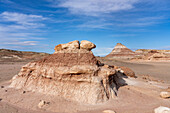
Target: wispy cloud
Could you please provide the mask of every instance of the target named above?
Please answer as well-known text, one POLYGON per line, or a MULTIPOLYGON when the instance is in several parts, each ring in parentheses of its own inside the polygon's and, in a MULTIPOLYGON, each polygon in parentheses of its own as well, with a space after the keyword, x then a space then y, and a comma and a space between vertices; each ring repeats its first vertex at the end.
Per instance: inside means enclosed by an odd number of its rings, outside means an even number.
POLYGON ((28 46, 32 46, 37 45, 37 41, 24 41, 20 42, 18 41, 15 41, 11 42, 7 42, 4 44, 13 45, 17 45, 28 46))
POLYGON ((71 13, 76 14, 93 16, 97 16, 106 13, 104 14, 109 13, 110 13, 118 11, 131 9, 135 6, 132 6, 139 1, 137 0, 64 0, 57 5, 60 7, 67 8, 71 13))
POLYGON ((37 22, 41 21, 42 20, 46 20, 47 18, 42 17, 44 16, 39 15, 35 15, 29 14, 31 15, 27 14, 29 15, 20 13, 12 12, 2 12, 4 13, 0 14, 1 18, 1 21, 14 22, 17 24, 28 26, 35 27, 39 27, 45 25, 43 24, 38 24, 37 22))
POLYGON ((0 14, 0 40, 2 43, 2 45, 0 46, 8 47, 8 48, 17 46, 37 46, 40 40, 45 39, 41 37, 41 29, 46 26, 45 25, 43 22, 45 20, 47 20, 48 19, 40 15, 25 14, 21 13, 13 12, 4 12, 0 14))

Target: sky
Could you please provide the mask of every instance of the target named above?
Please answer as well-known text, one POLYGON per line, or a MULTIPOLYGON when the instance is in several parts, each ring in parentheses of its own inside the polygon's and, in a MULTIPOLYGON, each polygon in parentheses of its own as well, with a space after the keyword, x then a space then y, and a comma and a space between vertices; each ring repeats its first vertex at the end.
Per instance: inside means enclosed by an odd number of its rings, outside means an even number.
POLYGON ((61 43, 67 43, 71 41, 78 40, 87 40, 93 42, 97 47, 93 51, 96 56, 103 56, 109 54, 117 43, 121 43, 133 50, 140 49, 170 49, 170 0, 0 0, 0 48, 11 49, 15 50, 28 51, 42 52, 53 53, 55 46, 61 43))

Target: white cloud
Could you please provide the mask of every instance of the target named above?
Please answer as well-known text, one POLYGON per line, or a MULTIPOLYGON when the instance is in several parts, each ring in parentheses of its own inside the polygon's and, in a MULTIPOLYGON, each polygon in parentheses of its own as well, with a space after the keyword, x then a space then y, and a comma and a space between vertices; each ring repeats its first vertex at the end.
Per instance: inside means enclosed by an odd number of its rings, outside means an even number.
POLYGON ((96 16, 104 13, 110 13, 123 10, 128 10, 133 8, 135 3, 139 2, 137 1, 139 0, 64 0, 57 6, 61 7, 68 8, 68 10, 72 13, 77 14, 81 14, 81 15, 83 14, 92 16, 96 16))
POLYGON ((27 14, 29 15, 20 13, 12 12, 4 12, 0 14, 0 15, 2 19, 2 21, 13 22, 14 22, 21 25, 30 26, 35 26, 33 27, 38 26, 43 26, 43 24, 37 24, 37 22, 44 20, 45 20, 47 19, 40 15, 35 15, 29 14, 31 15, 27 14))
POLYGON ((9 48, 18 46, 23 47, 33 46, 37 46, 42 39, 45 40, 42 37, 43 32, 41 29, 46 26, 45 25, 45 24, 41 22, 45 20, 48 19, 40 15, 25 14, 21 13, 13 12, 4 12, 0 14, 0 37, 1 47, 7 47, 9 48))
POLYGON ((21 41, 23 42, 17 41, 12 41, 14 42, 10 42, 4 43, 10 45, 14 45, 27 46, 32 46, 37 45, 37 41, 21 41))

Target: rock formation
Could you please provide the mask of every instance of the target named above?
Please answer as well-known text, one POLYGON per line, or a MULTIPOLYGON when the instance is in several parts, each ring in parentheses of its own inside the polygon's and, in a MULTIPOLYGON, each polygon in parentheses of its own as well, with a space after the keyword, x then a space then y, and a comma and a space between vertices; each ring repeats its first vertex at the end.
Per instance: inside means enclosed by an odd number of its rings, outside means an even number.
POLYGON ((170 54, 170 50, 163 50, 149 49, 139 49, 134 52, 139 53, 146 54, 149 53, 161 53, 170 54))
POLYGON ((12 82, 10 86, 17 89, 24 89, 24 91, 29 91, 38 92, 46 94, 61 97, 70 100, 80 102, 93 104, 100 103, 106 101, 115 97, 117 91, 117 87, 124 84, 118 82, 121 80, 122 82, 121 76, 116 74, 117 73, 113 66, 105 66, 99 62, 93 54, 91 50, 96 47, 94 44, 88 41, 81 41, 81 43, 78 41, 73 41, 66 44, 60 44, 56 46, 54 54, 48 56, 41 60, 37 61, 31 62, 22 67, 21 71, 13 77, 12 82))
POLYGON ((106 57, 114 59, 129 59, 134 58, 137 54, 131 50, 127 48, 127 47, 120 43, 117 43, 117 44, 114 48, 111 53, 106 56, 106 57))
POLYGON ((138 55, 139 53, 139 57, 134 58, 133 60, 140 60, 155 61, 165 61, 170 60, 170 51, 168 50, 159 50, 145 49, 139 49, 135 51, 138 55))

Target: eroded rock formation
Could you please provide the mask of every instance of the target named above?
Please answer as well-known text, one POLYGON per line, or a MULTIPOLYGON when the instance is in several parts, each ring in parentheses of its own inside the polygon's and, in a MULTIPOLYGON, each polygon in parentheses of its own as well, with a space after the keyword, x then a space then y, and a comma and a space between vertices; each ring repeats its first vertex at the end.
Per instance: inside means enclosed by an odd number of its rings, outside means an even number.
POLYGON ((117 44, 114 48, 111 53, 106 56, 107 58, 118 59, 129 59, 134 58, 137 54, 131 50, 127 48, 127 47, 120 43, 117 43, 117 44))
POLYGON ((135 51, 135 52, 140 55, 132 60, 139 60, 154 61, 165 61, 170 60, 170 50, 159 50, 145 49, 139 49, 135 51))
POLYGON ((56 96, 62 97, 68 100, 71 100, 79 102, 94 104, 103 102, 115 97, 117 91, 117 87, 124 84, 121 79, 121 85, 118 81, 122 78, 117 73, 113 66, 105 66, 100 63, 93 54, 91 50, 96 47, 94 44, 88 41, 82 41, 80 44, 79 41, 73 41, 66 44, 60 44, 55 47, 55 51, 53 55, 48 56, 41 60, 37 61, 31 62, 22 67, 21 71, 13 77, 12 82, 10 86, 14 88, 20 89, 24 89, 26 91, 33 91, 56 96))

